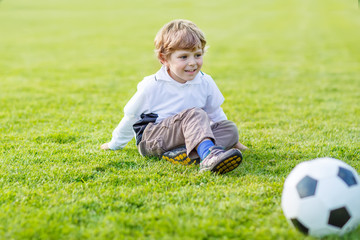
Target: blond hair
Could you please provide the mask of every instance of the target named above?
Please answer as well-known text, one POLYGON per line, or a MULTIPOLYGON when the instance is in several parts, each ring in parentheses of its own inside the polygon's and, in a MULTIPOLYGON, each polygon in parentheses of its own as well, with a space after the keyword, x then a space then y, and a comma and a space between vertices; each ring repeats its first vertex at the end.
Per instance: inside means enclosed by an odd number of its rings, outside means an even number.
POLYGON ((193 22, 187 20, 180 19, 174 20, 164 25, 157 34, 154 41, 155 47, 155 51, 157 56, 160 61, 165 58, 166 60, 175 50, 194 50, 197 48, 204 50, 206 43, 205 37, 203 33, 193 22))

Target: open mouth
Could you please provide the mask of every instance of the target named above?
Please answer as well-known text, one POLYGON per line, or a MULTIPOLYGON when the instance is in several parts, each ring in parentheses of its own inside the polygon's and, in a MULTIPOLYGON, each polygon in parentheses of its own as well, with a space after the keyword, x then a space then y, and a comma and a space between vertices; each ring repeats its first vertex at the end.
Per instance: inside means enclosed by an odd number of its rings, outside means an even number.
POLYGON ((185 70, 185 72, 191 73, 195 73, 197 69, 193 69, 195 70, 185 70))

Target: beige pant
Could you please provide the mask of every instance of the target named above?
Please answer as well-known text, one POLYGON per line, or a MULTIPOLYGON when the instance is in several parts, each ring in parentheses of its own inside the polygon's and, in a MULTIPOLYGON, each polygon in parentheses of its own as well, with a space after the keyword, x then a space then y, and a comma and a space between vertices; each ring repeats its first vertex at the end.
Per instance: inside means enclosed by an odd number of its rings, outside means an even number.
POLYGON ((143 134, 142 139, 138 145, 138 149, 141 155, 146 156, 160 156, 165 152, 180 146, 186 146, 188 156, 193 159, 199 157, 195 148, 202 141, 206 138, 212 139, 215 143, 215 145, 224 147, 226 149, 233 147, 239 140, 238 130, 236 126, 233 122, 226 120, 210 124, 210 120, 206 112, 199 108, 191 108, 173 116, 165 119, 159 123, 149 123, 145 129, 143 134))

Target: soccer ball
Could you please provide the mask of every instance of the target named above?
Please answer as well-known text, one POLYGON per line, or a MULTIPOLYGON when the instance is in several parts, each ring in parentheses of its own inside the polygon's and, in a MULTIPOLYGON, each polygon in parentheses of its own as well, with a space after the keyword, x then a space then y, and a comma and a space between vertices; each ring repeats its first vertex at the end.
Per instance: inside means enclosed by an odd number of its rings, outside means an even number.
POLYGON ((341 235, 354 229, 360 224, 360 179, 356 171, 349 165, 339 160, 331 158, 319 158, 310 161, 306 161, 299 164, 290 172, 285 181, 282 194, 281 205, 284 214, 288 221, 300 231, 305 234, 320 237, 332 234, 341 235))

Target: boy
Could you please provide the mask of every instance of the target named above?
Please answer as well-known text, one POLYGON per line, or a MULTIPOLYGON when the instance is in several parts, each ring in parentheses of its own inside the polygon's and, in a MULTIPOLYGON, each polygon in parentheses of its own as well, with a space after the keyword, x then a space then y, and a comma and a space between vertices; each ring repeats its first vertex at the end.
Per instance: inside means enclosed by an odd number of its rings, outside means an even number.
POLYGON ((163 26, 155 38, 155 47, 158 58, 162 65, 161 69, 155 74, 144 78, 138 85, 137 91, 124 108, 124 117, 113 132, 112 140, 108 143, 103 144, 100 148, 115 150, 123 148, 133 137, 135 131, 136 137, 136 143, 141 156, 157 156, 174 163, 190 164, 200 157, 200 171, 210 171, 222 174, 234 169, 242 162, 242 155, 239 148, 247 149, 238 142, 238 131, 236 125, 228 120, 221 107, 224 98, 211 77, 200 71, 203 64, 203 58, 206 42, 204 35, 194 23, 186 20, 174 20, 163 26))

